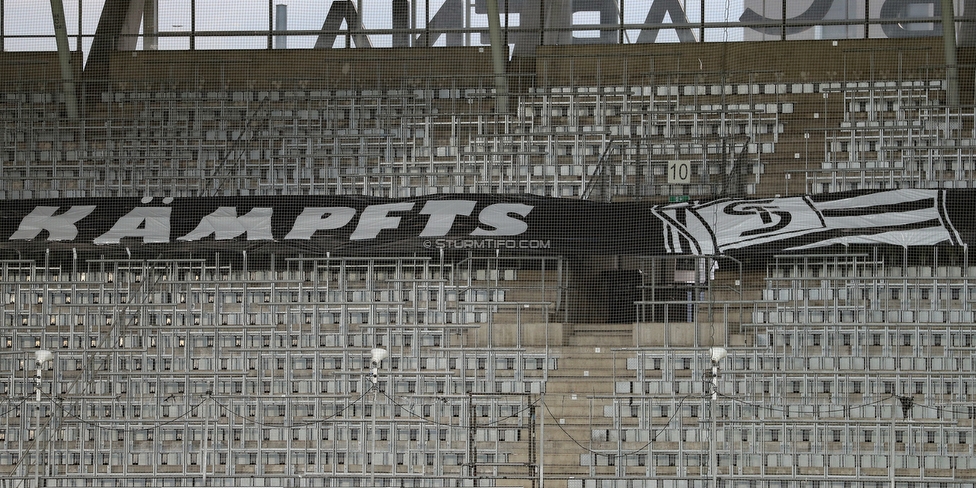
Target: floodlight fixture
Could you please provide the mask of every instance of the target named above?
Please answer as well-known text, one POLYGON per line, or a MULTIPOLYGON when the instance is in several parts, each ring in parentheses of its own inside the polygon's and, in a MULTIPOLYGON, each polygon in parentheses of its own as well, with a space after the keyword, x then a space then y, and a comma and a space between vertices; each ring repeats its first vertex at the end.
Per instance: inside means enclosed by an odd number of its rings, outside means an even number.
POLYGON ((384 359, 388 357, 389 355, 388 351, 383 348, 373 348, 371 351, 371 361, 378 364, 384 359))
POLYGON ((709 350, 710 358, 712 363, 717 363, 727 357, 728 351, 723 347, 711 347, 709 350))
POLYGON ((53 360, 53 354, 51 350, 42 349, 35 351, 35 356, 36 362, 39 368, 49 361, 53 360))
POLYGON ((374 385, 378 382, 378 368, 382 360, 388 357, 389 354, 387 350, 383 348, 372 348, 371 351, 371 380, 374 385))

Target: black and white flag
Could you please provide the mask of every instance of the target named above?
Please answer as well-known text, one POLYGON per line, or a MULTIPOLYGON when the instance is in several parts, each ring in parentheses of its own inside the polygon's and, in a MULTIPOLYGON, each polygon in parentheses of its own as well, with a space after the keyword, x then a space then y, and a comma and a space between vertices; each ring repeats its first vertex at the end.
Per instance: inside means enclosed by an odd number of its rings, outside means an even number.
POLYGON ((291 249, 304 254, 361 255, 394 255, 454 252, 502 255, 661 255, 666 254, 763 256, 777 253, 804 252, 835 245, 872 244, 906 247, 941 244, 966 245, 976 240, 976 190, 902 190, 814 195, 780 198, 725 199, 664 205, 635 202, 607 203, 526 195, 443 194, 412 198, 390 199, 359 196, 294 196, 179 198, 80 198, 0 201, 0 248, 17 254, 90 251, 97 254, 113 248, 154 257, 163 253, 205 250, 291 249))
POLYGON ((667 253, 714 255, 750 250, 757 251, 794 252, 840 244, 886 244, 900 246, 928 246, 941 243, 962 244, 963 240, 950 218, 946 190, 896 190, 878 193, 810 195, 784 198, 758 199, 723 199, 655 207, 653 213, 662 221, 665 245, 667 253))

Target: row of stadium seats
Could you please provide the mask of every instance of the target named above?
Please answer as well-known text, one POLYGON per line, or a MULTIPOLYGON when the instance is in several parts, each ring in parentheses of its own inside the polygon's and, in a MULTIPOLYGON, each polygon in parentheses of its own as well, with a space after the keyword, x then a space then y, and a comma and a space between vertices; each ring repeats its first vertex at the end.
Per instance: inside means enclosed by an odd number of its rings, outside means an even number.
POLYGON ((943 105, 943 83, 934 81, 927 84, 902 84, 894 83, 861 87, 844 91, 844 121, 826 135, 828 153, 817 171, 810 171, 807 175, 815 192, 830 192, 863 189, 906 188, 969 188, 974 177, 974 125, 972 116, 948 110, 943 105))
MULTIPOLYGON (((440 117, 436 106, 446 99, 456 104, 453 91, 412 90, 407 98, 400 92, 307 90, 272 92, 124 92, 105 94, 112 105, 102 124, 92 122, 90 130, 106 131, 103 144, 88 136, 85 148, 69 140, 50 140, 48 117, 23 121, 15 137, 23 148, 9 153, 14 172, 1 189, 8 198, 103 195, 128 186, 151 192, 200 193, 192 180, 202 172, 237 181, 225 185, 226 193, 261 194, 276 186, 315 189, 324 193, 371 192, 393 196, 453 191, 513 191, 573 197, 583 196, 598 170, 597 158, 607 150, 614 174, 611 192, 627 196, 708 195, 722 191, 727 170, 724 152, 774 153, 776 141, 785 129, 781 116, 793 113, 793 103, 744 100, 731 103, 703 103, 694 86, 669 85, 653 87, 610 87, 606 89, 534 90, 520 101, 518 122, 476 112, 467 117, 440 117), (426 175, 429 165, 451 164, 452 180, 441 182, 418 179, 390 181, 370 176, 387 165, 415 169, 426 175), (702 152, 714 156, 695 173, 697 181, 681 189, 668 184, 664 172, 668 158, 702 159, 702 152), (133 173, 98 172, 92 180, 84 177, 93 160, 116 161, 134 169, 133 173), (719 134, 750 138, 730 146, 712 141, 703 151, 701 138, 719 134), (497 133, 507 134, 502 146, 463 143, 470 136, 493 142, 497 133), (335 170, 329 174, 309 170, 309 165, 325 159, 335 170), (613 139, 640 137, 644 142, 611 149, 613 139), (32 171, 50 171, 42 178, 67 181, 40 184, 32 171), (237 170, 231 177, 214 170, 223 166, 237 170), (498 164, 513 166, 510 171, 491 174, 498 164), (645 170, 646 157, 661 159, 645 170), (268 176, 253 179, 251 167, 268 176), (15 177, 23 166, 30 173, 15 177)), ((802 84, 795 87, 754 85, 728 86, 719 93, 813 93, 820 85, 802 84)), ((6 98, 5 108, 41 114, 46 106, 56 113, 57 101, 52 97, 32 98, 43 103, 36 107, 21 96, 6 98)), ((763 167, 750 157, 740 170, 749 175, 744 188, 753 192, 763 167)))
MULTIPOLYGON (((44 372, 42 419, 60 419, 51 467, 59 474, 94 471, 133 475, 145 469, 162 474, 198 473, 205 464, 212 473, 270 475, 296 467, 304 472, 358 473, 367 457, 380 471, 426 467, 462 471, 474 445, 483 461, 524 462, 524 453, 501 447, 512 441, 531 442, 529 402, 546 392, 547 417, 589 448, 566 457, 587 467, 616 466, 629 472, 696 473, 710 443, 699 426, 710 418, 703 379, 711 366, 698 347, 630 347, 607 351, 591 345, 567 349, 562 357, 549 356, 541 348, 468 346, 490 342, 487 331, 447 325, 432 327, 414 322, 393 328, 301 322, 305 305, 317 303, 322 293, 308 294, 301 288, 319 282, 352 294, 391 285, 395 276, 439 267, 407 259, 404 265, 360 258, 339 264, 276 273, 207 267, 196 262, 154 267, 131 262, 98 264, 84 274, 10 263, 5 268, 14 303, 4 306, 4 315, 41 307, 38 316, 81 307, 73 290, 50 290, 59 286, 79 287, 79 294, 119 294, 125 286, 144 316, 164 317, 180 309, 180 287, 186 287, 187 301, 211 316, 210 306, 267 306, 281 307, 287 321, 238 326, 117 322, 117 330, 88 319, 97 313, 87 303, 82 323, 51 326, 44 322, 5 328, 0 355, 0 389, 13 401, 33 393, 33 364, 23 352, 46 346, 57 353, 56 363, 44 372), (377 399, 369 400, 368 357, 363 351, 374 346, 388 347, 397 353, 382 363, 377 399), (280 278, 282 290, 244 290, 246 285, 280 278), (593 427, 593 415, 612 420, 613 429, 593 427), (610 385, 608 393, 591 393, 596 383, 610 385), (572 382, 556 383, 554 376, 573 374, 572 382), (572 373, 563 367, 567 360, 575 363, 572 373), (408 445, 392 451, 397 440, 408 445), (376 428, 366 427, 378 416, 376 428)), ((967 468, 966 454, 973 443, 968 394, 976 385, 956 372, 974 370, 974 358, 959 347, 974 339, 969 331, 897 324, 875 333, 858 327, 810 326, 770 329, 751 324, 756 346, 738 347, 724 364, 718 410, 720 472, 776 473, 789 455, 793 466, 836 472, 881 469, 892 461, 934 478, 948 478, 967 468), (893 411, 888 400, 893 393, 913 394, 917 405, 911 425, 896 417, 896 461, 886 459, 893 411)), ((495 280, 514 291, 540 279, 536 270, 475 267, 465 279, 495 280)), ((32 435, 21 423, 27 416, 0 417, 2 463, 32 435)), ((803 269, 849 268, 850 281, 879 263, 859 257, 805 258, 803 269)), ((496 312, 489 327, 498 335, 508 320, 496 312)), ((428 274, 434 287, 448 276, 428 274)), ((801 269, 779 257, 780 268, 801 269)), ((526 328, 514 335, 539 334, 526 328)))

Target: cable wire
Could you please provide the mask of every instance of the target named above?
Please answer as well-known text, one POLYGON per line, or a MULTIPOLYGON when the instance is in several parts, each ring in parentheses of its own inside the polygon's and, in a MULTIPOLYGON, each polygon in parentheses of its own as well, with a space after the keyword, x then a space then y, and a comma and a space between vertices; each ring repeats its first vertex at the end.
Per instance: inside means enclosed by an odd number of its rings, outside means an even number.
POLYGON ((160 427, 175 423, 186 417, 195 411, 211 397, 205 397, 180 415, 176 417, 152 425, 135 428, 120 428, 114 425, 105 425, 95 421, 84 418, 71 412, 62 402, 62 398, 51 398, 63 413, 67 416, 73 418, 86 425, 104 430, 110 430, 116 432, 128 433, 144 431, 148 432, 160 427))
MULTIPOLYGON (((395 399, 384 392, 382 392, 385 397, 389 399, 394 406, 407 413, 412 417, 416 418, 430 424, 439 426, 468 428, 467 426, 445 423, 430 419, 413 411, 409 408, 398 402, 395 399)), ((522 408, 508 416, 483 424, 478 424, 479 427, 487 427, 499 425, 501 422, 509 420, 513 418, 518 418, 520 414, 532 407, 539 404, 541 400, 537 399, 528 403, 522 408)))
MULTIPOLYGON (((658 430, 657 434, 641 447, 636 449, 621 453, 620 456, 629 456, 643 452, 651 443, 655 441, 660 434, 665 431, 680 411, 684 401, 696 395, 694 394, 689 394, 680 399, 675 410, 668 419, 664 427, 658 430)), ((616 453, 612 454, 596 451, 584 445, 572 436, 561 424, 549 408, 547 404, 543 403, 543 406, 551 419, 556 420, 555 424, 569 439, 572 442, 585 451, 593 455, 618 456, 616 453)))

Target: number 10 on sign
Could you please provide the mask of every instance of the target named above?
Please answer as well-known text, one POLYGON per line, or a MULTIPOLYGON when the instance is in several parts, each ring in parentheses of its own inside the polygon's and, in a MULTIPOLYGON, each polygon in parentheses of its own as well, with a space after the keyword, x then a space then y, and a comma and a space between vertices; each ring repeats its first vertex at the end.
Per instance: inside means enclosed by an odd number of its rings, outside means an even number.
POLYGON ((667 175, 669 184, 691 184, 691 161, 687 160, 669 160, 668 163, 667 175))

